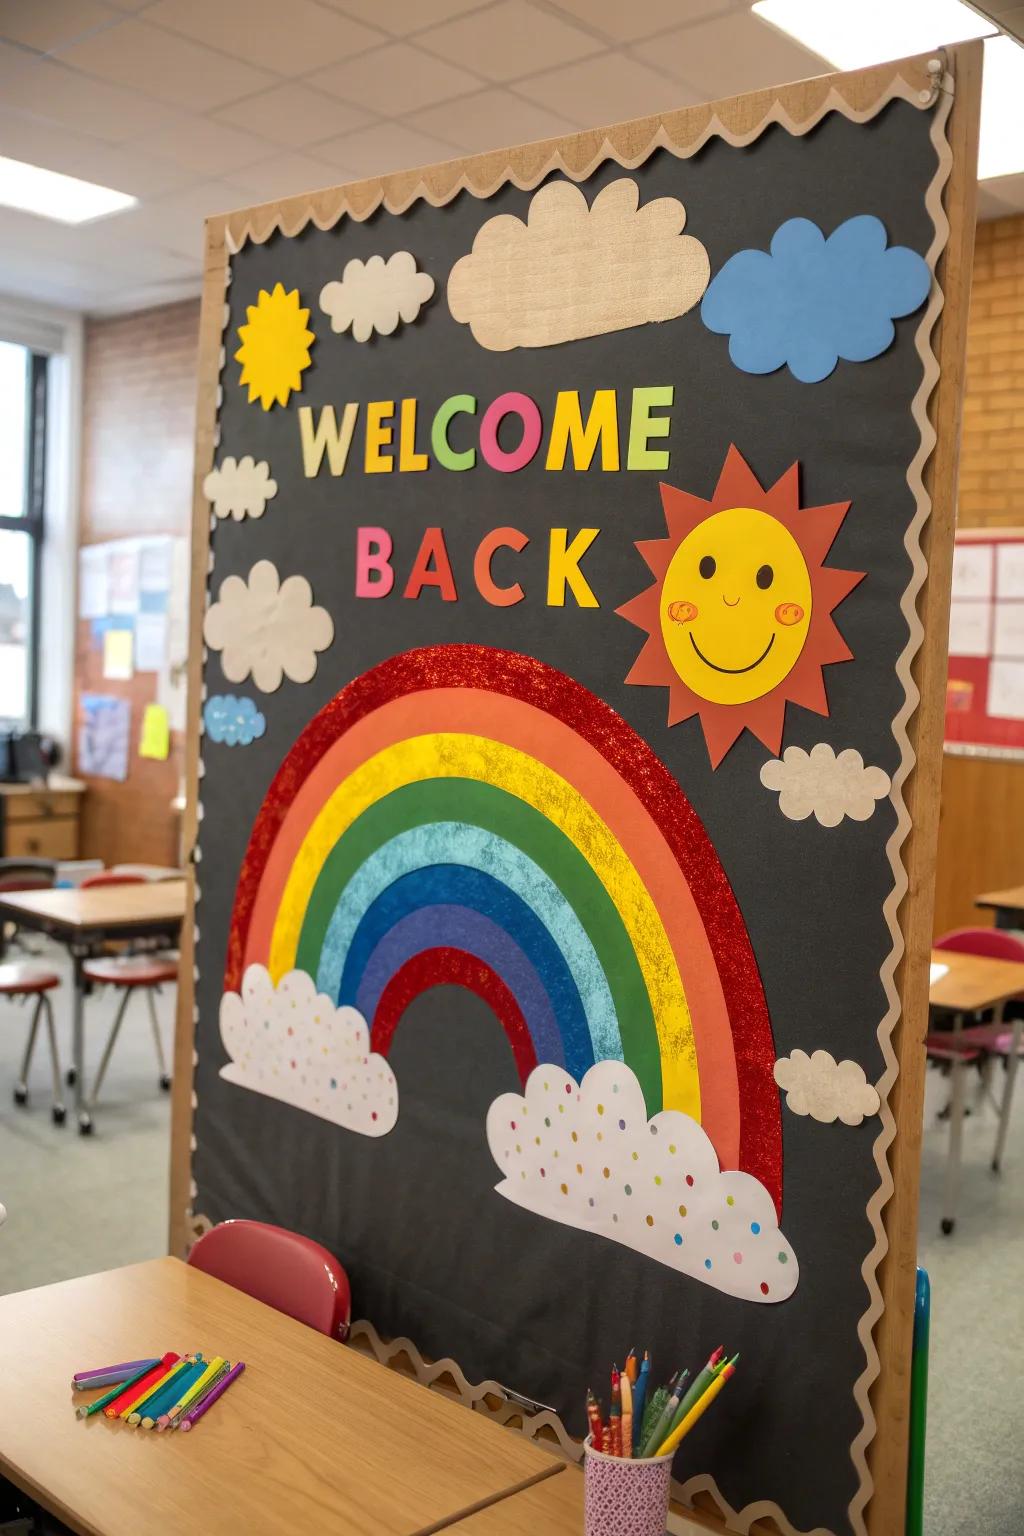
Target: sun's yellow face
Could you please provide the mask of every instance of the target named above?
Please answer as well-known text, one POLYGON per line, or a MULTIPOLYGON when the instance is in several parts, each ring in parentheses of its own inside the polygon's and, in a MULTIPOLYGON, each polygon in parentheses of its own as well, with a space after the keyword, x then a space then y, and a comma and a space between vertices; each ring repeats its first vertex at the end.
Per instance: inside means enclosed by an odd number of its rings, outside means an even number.
POLYGON ((286 405, 291 392, 302 389, 302 372, 311 364, 309 348, 316 335, 308 328, 309 308, 301 308, 298 289, 286 293, 282 284, 278 282, 271 293, 261 290, 256 305, 247 307, 248 323, 240 326, 238 332, 243 344, 233 356, 242 364, 240 383, 248 386, 250 403, 258 399, 265 412, 275 403, 286 405))
POLYGON ((793 464, 772 487, 763 487, 734 445, 730 447, 711 500, 663 484, 660 489, 668 536, 642 540, 637 547, 655 578, 654 583, 616 611, 648 634, 626 682, 668 688, 668 725, 699 717, 714 768, 745 729, 776 753, 780 749, 787 706, 794 703, 822 715, 829 714, 823 667, 852 657, 831 615, 864 574, 824 564, 850 503, 805 507, 800 506, 798 465, 793 464))
POLYGON ((663 582, 660 603, 661 630, 669 660, 679 677, 698 697, 721 704, 741 704, 763 696, 781 683, 799 659, 810 627, 812 603, 811 581, 805 559, 793 535, 775 518, 762 510, 736 506, 710 516, 687 535, 674 554, 663 582))

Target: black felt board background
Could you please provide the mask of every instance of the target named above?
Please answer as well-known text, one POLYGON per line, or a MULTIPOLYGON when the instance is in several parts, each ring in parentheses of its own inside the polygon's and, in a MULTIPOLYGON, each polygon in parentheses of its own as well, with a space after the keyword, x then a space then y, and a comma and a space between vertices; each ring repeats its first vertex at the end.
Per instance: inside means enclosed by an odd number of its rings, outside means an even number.
MULTIPOLYGON (((383 1335, 409 1334, 426 1356, 453 1355, 471 1381, 491 1377, 556 1408, 574 1432, 584 1432, 583 1395, 633 1343, 651 1348, 660 1375, 722 1343, 742 1352, 742 1372, 676 1458, 677 1477, 710 1471, 733 1506, 773 1499, 797 1527, 848 1532, 847 1506, 858 1484, 849 1449, 862 1421, 851 1392, 866 1363, 856 1328, 869 1300, 860 1269, 873 1241, 864 1210, 879 1181, 872 1154, 879 1121, 828 1126, 784 1112, 783 1229, 800 1259, 800 1284, 788 1302, 764 1306, 733 1299, 603 1239, 535 1216, 500 1198, 483 1128, 489 1102, 518 1083, 501 1027, 473 995, 446 986, 421 996, 403 1020, 389 1054, 402 1096, 397 1128, 376 1142, 222 1081, 218 1010, 235 882, 253 821, 273 774, 306 723, 346 682, 392 654, 419 645, 468 640, 526 652, 568 672, 618 710, 675 774, 715 843, 750 934, 769 1005, 777 1054, 822 1048, 860 1062, 873 1081, 883 1068, 876 1031, 887 1006, 878 974, 892 943, 881 909, 894 881, 886 852, 895 814, 884 800, 870 821, 829 828, 787 820, 757 777, 768 750, 746 733, 713 773, 698 721, 666 727, 667 692, 623 683, 644 636, 613 611, 651 581, 633 540, 664 536, 658 479, 709 498, 731 441, 767 486, 799 459, 803 505, 853 501, 827 563, 869 573, 835 615, 856 660, 827 669, 828 719, 788 706, 784 744, 851 746, 891 774, 899 761, 890 723, 904 700, 893 668, 908 638, 899 603, 911 569, 902 543, 915 506, 905 476, 920 441, 910 408, 923 371, 913 340, 919 316, 897 322, 897 342, 884 356, 805 386, 786 371, 755 378, 730 365, 726 339, 704 329, 697 309, 679 319, 549 348, 488 353, 447 312, 443 280, 486 219, 502 211, 525 217, 530 195, 508 187, 482 203, 466 193, 439 210, 419 201, 409 211, 247 246, 233 260, 219 453, 268 459, 280 490, 261 519, 216 523, 211 591, 262 558, 308 578, 337 629, 311 683, 267 694, 225 683, 216 653, 205 664, 207 692, 248 692, 267 716, 266 736, 241 750, 203 742, 194 1207, 215 1221, 244 1215, 287 1225, 326 1243, 350 1270, 356 1317, 368 1316, 383 1335), (535 397, 548 424, 557 390, 619 387, 622 422, 633 386, 675 384, 668 472, 545 472, 542 451, 525 471, 363 475, 361 420, 345 478, 303 478, 296 407, 417 396, 423 423, 450 393, 472 392, 483 405, 507 389, 535 397), (439 287, 415 324, 364 345, 331 333, 316 298, 349 258, 409 249, 439 287), (246 306, 277 282, 299 289, 319 338, 300 394, 268 413, 247 402, 232 357, 246 306), (602 528, 582 565, 601 607, 545 606, 547 529, 602 528), (499 556, 498 580, 520 579, 527 599, 509 610, 488 606, 472 584, 472 554, 484 532, 509 523, 532 535, 522 556, 499 556), (443 525, 460 593, 456 604, 400 596, 424 526, 443 525), (393 533, 397 581, 386 601, 353 598, 356 525, 381 524, 393 533)), ((934 236, 924 197, 937 165, 929 114, 896 102, 864 126, 834 114, 803 138, 773 127, 744 150, 713 140, 688 161, 659 150, 637 171, 606 164, 584 184, 588 199, 614 178, 634 176, 642 197, 679 196, 715 271, 739 248, 765 248, 785 218, 807 216, 828 232, 856 213, 877 214, 893 242, 926 253, 934 236)), ((456 448, 471 440, 465 420, 452 430, 456 448)))

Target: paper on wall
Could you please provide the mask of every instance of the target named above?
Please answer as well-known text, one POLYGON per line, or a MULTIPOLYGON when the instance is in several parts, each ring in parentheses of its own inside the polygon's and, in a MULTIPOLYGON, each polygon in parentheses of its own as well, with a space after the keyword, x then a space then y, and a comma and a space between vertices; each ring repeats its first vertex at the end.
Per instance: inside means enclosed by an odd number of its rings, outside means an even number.
POLYGON ((988 599, 992 597, 993 545, 989 543, 957 543, 954 550, 952 578, 952 598, 957 599, 983 598, 988 599))
POLYGON ((990 662, 987 713, 989 717, 1008 719, 1024 719, 1024 660, 1013 660, 997 658, 990 662))
POLYGON ((181 732, 186 728, 189 629, 190 547, 186 539, 171 539, 170 566, 170 596, 168 601, 165 658, 158 674, 157 700, 166 710, 171 730, 181 732))
POLYGON ((140 546, 138 579, 140 592, 168 592, 171 584, 172 549, 174 541, 169 537, 161 537, 143 541, 140 546))
POLYGON ((139 609, 139 546, 137 541, 127 540, 107 545, 108 595, 108 611, 112 614, 123 614, 134 615, 139 609))
POLYGON ((127 778, 128 768, 131 705, 128 700, 109 696, 84 694, 81 699, 82 716, 79 731, 77 768, 83 774, 114 779, 122 782, 127 778))
POLYGON ((159 703, 152 703, 145 706, 139 750, 139 755, 146 758, 163 761, 167 759, 169 754, 169 724, 165 709, 159 703))
POLYGON ((105 632, 103 639, 103 677, 108 680, 128 681, 133 677, 133 645, 134 637, 131 629, 110 629, 105 632))
POLYGON ((79 554, 79 578, 78 607, 79 617, 90 620, 106 616, 108 609, 108 589, 107 552, 104 545, 82 547, 79 554))
POLYGON ((996 545, 996 596, 1002 599, 1024 599, 1024 542, 1007 543, 996 545))
POLYGON ((995 606, 995 624, 993 654, 997 657, 1024 658, 1024 600, 998 602, 995 606))
POLYGON ((135 667, 137 671, 159 673, 166 664, 168 620, 166 614, 141 612, 137 617, 135 627, 135 667))
POLYGON ((949 642, 949 655, 959 657, 986 657, 991 654, 991 622, 992 604, 987 600, 953 600, 950 609, 949 642))

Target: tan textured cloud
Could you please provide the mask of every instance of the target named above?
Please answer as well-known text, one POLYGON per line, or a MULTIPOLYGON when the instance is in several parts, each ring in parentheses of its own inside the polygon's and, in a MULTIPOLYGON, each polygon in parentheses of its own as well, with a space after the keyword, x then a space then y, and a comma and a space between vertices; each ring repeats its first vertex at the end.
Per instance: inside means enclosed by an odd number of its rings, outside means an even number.
POLYGON ((775 1082, 785 1091, 787 1106, 796 1115, 809 1116, 823 1123, 832 1123, 838 1119, 847 1125, 856 1126, 866 1117, 877 1113, 880 1105, 879 1095, 875 1087, 867 1082, 863 1067, 851 1060, 838 1061, 826 1050, 816 1050, 810 1055, 796 1048, 790 1056, 778 1058, 774 1067, 775 1082))
POLYGON ((544 186, 531 200, 526 224, 510 214, 490 218, 477 233, 471 253, 457 261, 448 278, 447 297, 453 318, 470 326, 476 342, 493 351, 551 345, 681 316, 698 303, 710 279, 708 252, 699 240, 681 234, 687 216, 683 204, 674 198, 661 198, 640 207, 637 183, 624 177, 602 190, 589 208, 584 193, 571 182, 557 181, 544 186))

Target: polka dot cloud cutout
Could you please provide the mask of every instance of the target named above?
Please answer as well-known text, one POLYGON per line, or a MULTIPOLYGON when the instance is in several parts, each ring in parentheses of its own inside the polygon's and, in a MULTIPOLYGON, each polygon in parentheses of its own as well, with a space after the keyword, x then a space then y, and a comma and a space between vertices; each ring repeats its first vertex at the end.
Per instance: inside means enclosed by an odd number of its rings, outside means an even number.
POLYGON ((622 1062, 603 1061, 590 1068, 579 1085, 560 1067, 540 1064, 528 1078, 525 1094, 504 1094, 492 1103, 486 1121, 490 1151, 503 1175, 497 1192, 534 1213, 600 1234, 737 1298, 770 1303, 786 1300, 796 1288, 799 1267, 792 1248, 779 1229, 772 1198, 758 1180, 740 1171, 721 1171, 713 1145, 698 1123, 680 1111, 662 1111, 648 1121, 643 1093, 634 1073, 622 1062))

